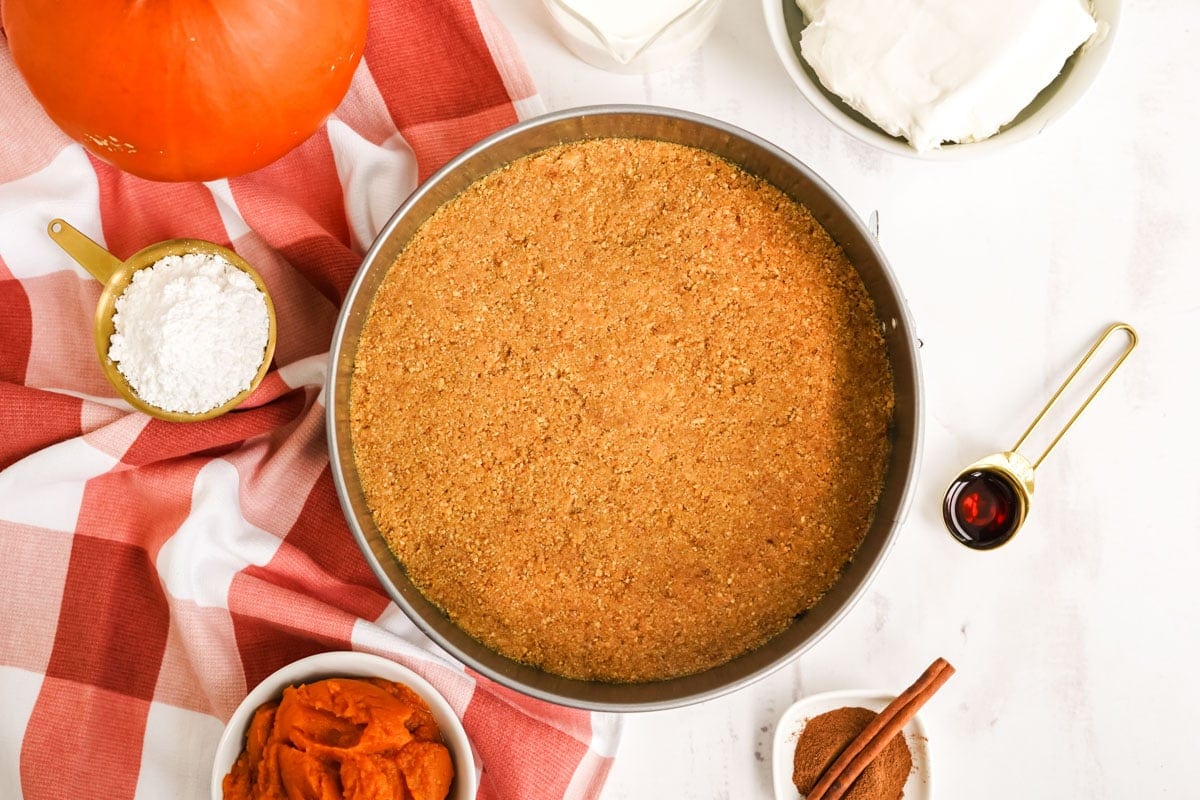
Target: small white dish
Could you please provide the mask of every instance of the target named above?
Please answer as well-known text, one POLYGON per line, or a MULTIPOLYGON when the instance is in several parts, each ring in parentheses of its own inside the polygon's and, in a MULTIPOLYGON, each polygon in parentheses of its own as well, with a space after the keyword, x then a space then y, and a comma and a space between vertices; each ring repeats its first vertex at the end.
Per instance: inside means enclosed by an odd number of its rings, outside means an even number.
POLYGON ((477 780, 470 744, 462 725, 449 704, 434 687, 414 672, 386 658, 366 653, 345 651, 321 653, 288 664, 270 675, 251 691, 234 712, 219 741, 212 771, 211 800, 223 800, 222 782, 245 746, 245 735, 254 711, 262 704, 281 695, 286 687, 336 677, 376 677, 404 684, 421 696, 429 706, 451 755, 455 773, 448 800, 475 800, 477 780))
POLYGON ((1051 83, 1013 120, 992 136, 977 142, 949 144, 924 152, 919 152, 902 139, 887 134, 823 87, 800 54, 800 35, 806 23, 794 0, 763 0, 763 10, 769 36, 786 71, 805 98, 827 119, 840 129, 863 142, 890 153, 925 160, 957 160, 986 154, 1041 133, 1048 125, 1067 111, 1082 97, 1098 75, 1111 49, 1120 17, 1121 0, 1090 0, 1089 5, 1093 15, 1100 24, 1097 34, 1068 59, 1060 75, 1051 83))
MULTIPOLYGON (((799 800, 803 798, 792 782, 794 755, 797 741, 807 722, 818 715, 844 707, 859 707, 878 712, 882 711, 896 696, 870 690, 844 690, 811 695, 791 705, 782 715, 775 731, 772 752, 773 786, 776 800, 799 800)), ((912 756, 913 768, 904 787, 902 800, 931 800, 933 793, 927 733, 918 713, 902 730, 912 756)))

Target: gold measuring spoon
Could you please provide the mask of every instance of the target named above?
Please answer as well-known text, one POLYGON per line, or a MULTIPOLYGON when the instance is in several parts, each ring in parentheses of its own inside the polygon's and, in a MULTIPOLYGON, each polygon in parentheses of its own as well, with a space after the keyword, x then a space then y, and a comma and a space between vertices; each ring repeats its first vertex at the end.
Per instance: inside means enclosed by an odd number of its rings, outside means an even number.
POLYGON ((48 235, 73 259, 104 286, 94 317, 93 338, 103 371, 114 389, 133 407, 155 418, 175 422, 194 422, 214 418, 238 406, 261 382, 268 370, 276 346, 277 328, 275 310, 266 286, 261 277, 244 259, 231 250, 211 242, 193 239, 173 239, 150 245, 122 261, 65 221, 55 218, 48 224, 48 235), (150 267, 164 257, 194 254, 219 256, 247 274, 262 293, 265 302, 269 324, 267 341, 259 369, 248 387, 218 407, 199 413, 191 413, 168 411, 149 404, 140 398, 108 355, 111 337, 114 332, 115 303, 129 285, 136 271, 150 267))
POLYGON ((1133 328, 1125 323, 1116 323, 1107 328, 1091 347, 1010 450, 985 457, 966 468, 950 485, 943 502, 943 518, 947 528, 957 541, 971 549, 988 550, 1002 546, 1013 537, 1025 521, 1034 491, 1034 472, 1138 344, 1138 337, 1133 328), (1130 341, 1117 359, 1037 459, 1032 462, 1018 451, 1105 341, 1118 331, 1126 333, 1130 341))

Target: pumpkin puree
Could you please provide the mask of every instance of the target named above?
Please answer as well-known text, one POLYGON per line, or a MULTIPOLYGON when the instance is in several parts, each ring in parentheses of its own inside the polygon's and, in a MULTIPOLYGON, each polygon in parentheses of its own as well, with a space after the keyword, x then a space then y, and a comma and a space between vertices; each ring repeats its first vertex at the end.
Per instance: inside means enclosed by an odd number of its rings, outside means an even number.
POLYGON ((224 800, 443 800, 448 795, 454 772, 451 759, 428 705, 407 686, 382 679, 329 679, 284 690, 281 700, 268 702, 256 710, 247 733, 246 747, 223 782, 224 800))

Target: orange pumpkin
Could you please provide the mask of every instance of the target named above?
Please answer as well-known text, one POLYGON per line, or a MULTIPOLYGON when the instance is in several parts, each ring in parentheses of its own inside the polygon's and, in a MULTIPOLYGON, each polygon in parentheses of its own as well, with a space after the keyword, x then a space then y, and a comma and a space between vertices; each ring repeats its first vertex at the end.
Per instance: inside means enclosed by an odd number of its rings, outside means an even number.
POLYGON ((0 13, 14 62, 51 119, 71 137, 101 158, 133 174, 157 180, 205 180, 241 174, 271 163, 309 137, 344 97, 364 49, 368 0, 1 0, 0 13))

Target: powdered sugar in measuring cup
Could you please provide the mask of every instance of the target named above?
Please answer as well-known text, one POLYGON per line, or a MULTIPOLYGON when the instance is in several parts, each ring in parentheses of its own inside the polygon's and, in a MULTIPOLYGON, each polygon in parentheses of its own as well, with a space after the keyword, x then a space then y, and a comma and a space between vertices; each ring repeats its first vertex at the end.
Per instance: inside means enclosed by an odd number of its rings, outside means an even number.
POLYGON ((142 401, 167 411, 196 414, 215 409, 250 387, 264 359, 269 335, 269 316, 265 297, 250 275, 216 254, 187 253, 163 257, 150 266, 137 271, 123 293, 116 299, 108 355, 142 401))

